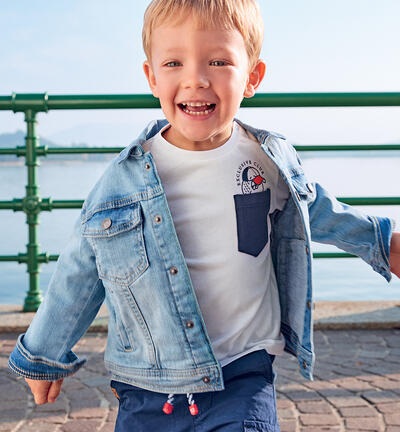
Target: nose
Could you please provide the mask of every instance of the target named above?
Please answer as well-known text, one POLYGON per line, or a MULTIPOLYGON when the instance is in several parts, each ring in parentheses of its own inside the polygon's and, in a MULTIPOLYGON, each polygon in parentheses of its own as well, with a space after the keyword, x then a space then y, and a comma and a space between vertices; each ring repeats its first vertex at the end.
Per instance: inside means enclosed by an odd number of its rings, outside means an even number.
POLYGON ((205 69, 199 66, 191 66, 186 69, 182 84, 184 88, 208 88, 210 85, 209 77, 205 69))

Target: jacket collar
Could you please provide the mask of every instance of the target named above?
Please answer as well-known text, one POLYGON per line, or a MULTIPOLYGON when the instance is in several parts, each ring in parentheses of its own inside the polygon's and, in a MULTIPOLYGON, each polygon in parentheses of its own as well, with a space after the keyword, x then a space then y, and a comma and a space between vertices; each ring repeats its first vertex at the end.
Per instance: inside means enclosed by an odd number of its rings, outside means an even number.
MULTIPOLYGON (((142 146, 146 141, 155 135, 164 127, 169 123, 165 118, 161 120, 155 120, 149 123, 142 133, 139 136, 136 140, 135 140, 120 153, 117 159, 118 163, 119 163, 127 159, 131 155, 136 158, 140 158, 144 153, 142 146)), ((274 132, 270 132, 262 129, 258 129, 246 124, 235 118, 234 120, 246 130, 253 134, 262 145, 268 137, 273 136, 278 138, 285 139, 285 137, 279 134, 274 132)))
POLYGON ((127 159, 131 155, 136 158, 140 158, 144 153, 142 146, 146 141, 158 133, 162 128, 168 124, 168 122, 165 118, 161 120, 155 120, 149 123, 136 140, 135 140, 122 151, 117 158, 118 163, 119 163, 127 159))

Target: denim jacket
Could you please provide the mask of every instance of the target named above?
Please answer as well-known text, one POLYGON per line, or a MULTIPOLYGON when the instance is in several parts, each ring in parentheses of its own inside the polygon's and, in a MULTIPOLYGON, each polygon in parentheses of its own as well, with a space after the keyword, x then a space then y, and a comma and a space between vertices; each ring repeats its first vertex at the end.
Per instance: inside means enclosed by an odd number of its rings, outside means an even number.
MULTIPOLYGON (((139 137, 112 161, 85 201, 70 242, 59 258, 44 299, 26 333, 19 336, 16 346, 9 359, 9 368, 27 378, 53 381, 74 374, 87 359, 77 357, 71 350, 88 328, 104 300, 109 310, 108 336, 104 359, 105 365, 113 379, 162 393, 189 393, 224 390, 224 384, 221 365, 215 356, 194 291, 188 270, 176 233, 164 191, 151 153, 143 151, 142 144, 168 123, 160 119, 149 124, 139 137)), ((339 202, 318 183, 310 183, 307 179, 296 151, 281 135, 253 128, 238 122, 256 137, 265 153, 276 165, 291 193, 284 209, 271 214, 271 254, 278 286, 281 309, 281 330, 285 340, 285 350, 297 358, 300 371, 304 377, 311 379, 314 363, 312 328, 313 305, 311 240, 334 245, 345 251, 360 257, 389 282, 391 278, 389 259, 389 248, 394 222, 388 218, 364 215, 354 208, 339 202)))

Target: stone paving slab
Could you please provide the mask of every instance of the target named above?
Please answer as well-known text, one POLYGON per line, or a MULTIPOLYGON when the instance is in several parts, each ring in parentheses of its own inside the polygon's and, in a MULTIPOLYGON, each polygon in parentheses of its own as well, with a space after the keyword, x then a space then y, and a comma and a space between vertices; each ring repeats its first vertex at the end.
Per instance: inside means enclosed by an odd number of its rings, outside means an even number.
MULTIPOLYGON (((317 360, 313 382, 303 379, 297 370, 297 361, 286 353, 278 357, 274 364, 278 377, 276 382, 278 414, 282 432, 363 431, 375 431, 400 432, 400 329, 372 329, 366 330, 317 330, 314 335, 317 360)), ((0 431, 15 432, 113 432, 118 402, 110 390, 108 377, 103 365, 103 357, 106 341, 106 333, 92 333, 85 335, 74 348, 75 352, 88 358, 87 364, 74 375, 64 380, 62 393, 54 404, 35 406, 33 399, 23 379, 12 374, 6 368, 7 358, 15 343, 18 334, 0 334, 0 431)))
POLYGON ((367 329, 400 328, 400 300, 396 301, 318 301, 315 303, 314 320, 314 328, 323 330, 332 329, 367 329))
MULTIPOLYGON (((362 329, 369 328, 373 329, 394 328, 400 328, 400 300, 393 300, 389 301, 316 301, 314 305, 314 329, 318 330, 335 329, 362 329)), ((10 332, 15 333, 25 332, 33 318, 34 313, 23 313, 21 305, 0 305, 0 333, 10 332)), ((91 326, 89 331, 94 332, 107 332, 108 313, 105 305, 103 305, 91 326)))

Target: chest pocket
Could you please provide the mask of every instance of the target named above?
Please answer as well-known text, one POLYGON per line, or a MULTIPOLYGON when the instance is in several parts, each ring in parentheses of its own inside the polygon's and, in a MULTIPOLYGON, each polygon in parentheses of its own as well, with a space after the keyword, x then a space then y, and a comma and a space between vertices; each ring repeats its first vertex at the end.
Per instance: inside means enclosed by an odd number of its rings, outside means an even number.
POLYGON ((148 267, 148 260, 145 247, 143 235, 143 223, 140 203, 136 202, 127 206, 99 211, 94 214, 84 223, 83 236, 87 237, 95 252, 99 278, 125 285, 133 283, 148 267))
POLYGON ((252 194, 234 195, 237 225, 238 246, 238 250, 256 257, 258 256, 268 242, 268 227, 267 220, 270 207, 271 193, 269 188, 265 191, 252 194))

